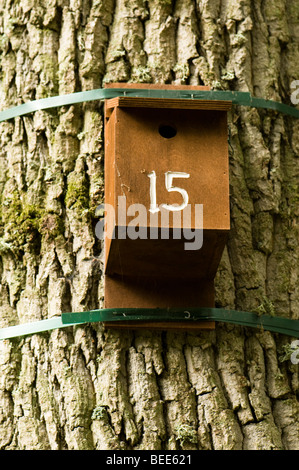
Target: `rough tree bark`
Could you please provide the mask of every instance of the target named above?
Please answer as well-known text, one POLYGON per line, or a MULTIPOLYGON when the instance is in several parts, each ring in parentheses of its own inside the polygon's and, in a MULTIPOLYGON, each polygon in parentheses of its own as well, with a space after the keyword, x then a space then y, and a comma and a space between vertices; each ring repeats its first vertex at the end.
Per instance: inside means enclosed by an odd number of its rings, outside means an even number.
MULTIPOLYGON (((191 333, 105 330, 101 325, 93 324, 0 342, 0 449, 299 449, 298 400, 298 366, 283 358, 292 339, 278 334, 218 324, 215 331, 191 333)), ((256 96, 290 103, 291 82, 299 77, 299 4, 295 0, 0 0, 1 87, 0 108, 4 109, 30 100, 101 87, 110 81, 203 84, 216 88, 249 91, 256 96)), ((0 124, 1 237, 0 242, 1 303, 0 312, 1 327, 52 317, 64 312, 98 308, 102 301, 101 246, 94 233, 94 210, 103 200, 103 109, 101 103, 93 102, 38 112, 0 124)), ((282 316, 299 319, 298 187, 299 121, 274 112, 236 107, 229 115, 230 145, 231 234, 216 279, 216 306, 247 310, 263 306, 282 316)))

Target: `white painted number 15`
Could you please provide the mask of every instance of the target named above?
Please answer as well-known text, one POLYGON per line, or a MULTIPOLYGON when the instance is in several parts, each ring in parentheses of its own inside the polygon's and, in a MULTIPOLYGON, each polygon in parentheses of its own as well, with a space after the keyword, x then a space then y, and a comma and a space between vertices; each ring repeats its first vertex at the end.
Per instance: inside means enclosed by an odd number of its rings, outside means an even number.
MULTIPOLYGON (((181 205, 176 205, 174 204, 170 205, 166 204, 162 204, 161 207, 167 210, 175 212, 183 210, 188 204, 189 197, 187 191, 179 187, 173 186, 173 178, 189 178, 190 174, 183 172, 175 172, 169 171, 165 173, 165 186, 168 192, 177 192, 181 194, 183 201, 181 205)), ((150 179, 150 207, 149 211, 152 213, 156 213, 160 211, 160 210, 157 204, 156 187, 156 173, 157 172, 153 171, 147 175, 150 179)))

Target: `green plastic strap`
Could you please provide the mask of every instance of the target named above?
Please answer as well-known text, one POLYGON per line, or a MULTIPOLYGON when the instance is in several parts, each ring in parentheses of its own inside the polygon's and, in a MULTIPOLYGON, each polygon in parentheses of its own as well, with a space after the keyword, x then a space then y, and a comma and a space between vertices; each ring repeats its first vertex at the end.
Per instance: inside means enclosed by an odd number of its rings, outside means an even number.
POLYGON ((205 90, 199 91, 195 90, 172 90, 140 89, 109 88, 105 89, 98 89, 51 97, 28 102, 8 109, 0 112, 0 122, 41 110, 53 108, 85 102, 99 100, 103 100, 126 95, 126 96, 160 98, 190 99, 209 100, 232 101, 233 104, 237 105, 268 109, 274 110, 294 117, 299 118, 299 110, 294 107, 275 101, 252 97, 249 92, 227 91, 209 91, 205 90))
POLYGON ((209 321, 224 322, 246 327, 262 328, 269 331, 299 338, 299 320, 295 320, 281 317, 274 317, 266 315, 258 316, 256 313, 221 309, 217 308, 171 308, 165 309, 157 308, 153 309, 121 308, 114 309, 103 309, 84 312, 72 313, 64 313, 59 317, 0 329, 0 340, 9 339, 15 337, 24 336, 60 328, 89 323, 98 322, 116 322, 120 321, 124 322, 141 321, 166 322, 178 321, 191 322, 209 321))
POLYGON ((33 322, 27 323, 0 329, 0 340, 2 340, 21 336, 25 336, 46 331, 48 331, 64 327, 72 326, 62 322, 62 317, 52 317, 54 318, 33 322))
POLYGON ((299 320, 295 320, 279 317, 274 317, 267 315, 260 316, 255 313, 215 308, 192 308, 145 309, 128 308, 93 310, 94 311, 75 313, 62 313, 62 323, 70 324, 70 323, 124 321, 153 321, 157 322, 162 321, 209 321, 226 322, 242 326, 257 327, 263 327, 264 329, 297 337, 299 337, 299 320))

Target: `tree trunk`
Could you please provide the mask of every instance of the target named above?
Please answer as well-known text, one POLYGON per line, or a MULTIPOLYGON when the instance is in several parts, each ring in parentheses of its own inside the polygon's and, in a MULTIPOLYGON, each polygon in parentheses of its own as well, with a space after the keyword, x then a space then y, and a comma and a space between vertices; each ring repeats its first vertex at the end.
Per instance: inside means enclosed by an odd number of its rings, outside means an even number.
MULTIPOLYGON (((299 449, 298 366, 284 356, 293 338, 258 330, 217 324, 215 331, 190 332, 116 331, 95 323, 0 342, 0 449, 299 449)), ((295 0, 0 0, 1 80, 0 108, 4 109, 35 99, 104 87, 104 83, 120 81, 209 85, 214 88, 249 91, 255 96, 290 103, 291 82, 299 77, 299 5, 295 0)), ((0 157, 1 211, 0 256, 1 290, 0 327, 53 317, 65 312, 97 309, 102 302, 101 244, 95 236, 95 209, 103 200, 103 106, 99 101, 31 113, 0 124, 1 153, 0 157)), ((299 257, 298 240, 299 120, 275 112, 234 106, 229 116, 230 148, 231 231, 216 279, 216 305, 240 310, 275 309, 275 315, 299 319, 299 257)))

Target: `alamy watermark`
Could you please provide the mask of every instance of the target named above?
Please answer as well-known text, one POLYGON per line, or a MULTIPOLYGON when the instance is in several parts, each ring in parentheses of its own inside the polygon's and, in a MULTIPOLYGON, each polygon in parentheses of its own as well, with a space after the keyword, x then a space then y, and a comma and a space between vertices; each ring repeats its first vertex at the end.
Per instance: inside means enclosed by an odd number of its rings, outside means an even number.
POLYGON ((291 347, 293 351, 290 357, 291 362, 295 365, 299 364, 299 340, 296 340, 291 343, 291 347))
POLYGON ((291 100, 292 104, 297 105, 299 104, 299 80, 295 80, 291 82, 291 89, 294 90, 291 95, 291 100))
POLYGON ((290 360, 292 364, 297 365, 299 364, 299 340, 295 340, 291 342, 293 343, 283 345, 281 352, 280 361, 280 362, 284 362, 290 360))
POLYGON ((203 242, 203 204, 195 204, 173 205, 169 206, 165 204, 157 205, 156 200, 149 210, 142 204, 135 203, 127 207, 126 195, 118 196, 117 203, 117 212, 112 204, 102 204, 97 207, 96 214, 102 217, 96 225, 95 232, 97 238, 102 239, 106 238, 111 239, 124 239, 128 238, 132 240, 141 239, 149 239, 153 240, 164 239, 182 239, 185 241, 184 246, 184 250, 197 250, 201 249, 203 242), (195 228, 191 228, 192 221, 195 228))

